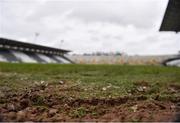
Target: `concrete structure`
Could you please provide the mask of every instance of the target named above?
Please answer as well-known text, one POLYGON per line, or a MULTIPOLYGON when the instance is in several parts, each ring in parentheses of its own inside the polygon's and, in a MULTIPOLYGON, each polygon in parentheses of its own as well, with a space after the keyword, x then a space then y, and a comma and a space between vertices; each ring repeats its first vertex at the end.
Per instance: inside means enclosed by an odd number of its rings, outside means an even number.
POLYGON ((179 32, 180 30, 180 0, 169 0, 169 2, 165 13, 164 18, 161 25, 160 30, 161 31, 172 31, 179 32))
POLYGON ((173 54, 169 55, 149 55, 145 56, 139 55, 135 55, 131 56, 127 55, 107 55, 109 56, 103 55, 99 56, 95 55, 90 56, 80 55, 67 55, 67 57, 71 59, 73 61, 78 64, 120 64, 125 65, 123 64, 134 65, 158 65, 162 64, 165 60, 173 58, 177 56, 173 54))
POLYGON ((73 62, 66 57, 65 56, 66 52, 67 53, 71 51, 66 50, 49 47, 28 43, 26 43, 18 41, 8 39, 4 38, 0 38, 0 62, 5 62, 22 63, 71 63, 73 62))
MULTIPOLYGON (((180 0, 169 0, 169 2, 165 13, 164 18, 161 25, 160 30, 161 31, 172 31, 179 32, 180 30, 180 0)), ((169 59, 165 60, 163 63, 164 65, 171 66, 179 66, 180 68, 180 55, 177 55, 176 57, 169 59)))

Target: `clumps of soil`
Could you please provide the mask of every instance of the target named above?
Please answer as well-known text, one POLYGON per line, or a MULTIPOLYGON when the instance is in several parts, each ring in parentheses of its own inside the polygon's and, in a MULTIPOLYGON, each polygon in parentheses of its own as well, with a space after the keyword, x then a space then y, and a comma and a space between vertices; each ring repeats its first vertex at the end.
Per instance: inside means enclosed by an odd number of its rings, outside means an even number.
MULTIPOLYGON (((19 94, 12 94, 2 98, 5 101, 0 103, 0 121, 174 121, 176 114, 179 110, 178 109, 178 105, 170 100, 168 101, 164 101, 153 99, 149 100, 146 96, 138 95, 104 99, 95 98, 87 99, 74 98, 64 94, 67 91, 72 91, 73 93, 77 93, 80 91, 84 91, 73 87, 68 88, 63 84, 52 84, 54 85, 38 86, 33 88, 25 91, 19 94)), ((144 83, 136 86, 142 86, 150 87, 146 82, 142 82, 144 83)))
POLYGON ((170 109, 170 107, 172 104, 167 102, 162 104, 164 108, 163 108, 160 106, 155 104, 161 103, 163 102, 156 102, 156 103, 149 101, 138 101, 136 102, 130 102, 124 105, 121 105, 118 109, 114 108, 111 112, 105 114, 105 115, 101 118, 105 120, 104 121, 108 120, 119 121, 137 121, 135 122, 142 121, 173 121, 174 110, 172 109, 170 109), (111 117, 115 117, 115 119, 111 119, 111 117))

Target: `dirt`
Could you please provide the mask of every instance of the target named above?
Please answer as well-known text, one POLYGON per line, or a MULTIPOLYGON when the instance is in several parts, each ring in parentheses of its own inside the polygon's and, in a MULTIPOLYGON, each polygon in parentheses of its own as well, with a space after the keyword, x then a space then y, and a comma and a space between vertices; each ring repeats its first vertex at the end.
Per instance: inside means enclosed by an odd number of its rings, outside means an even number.
POLYGON ((170 92, 175 93, 180 93, 180 85, 174 84, 170 84, 168 89, 169 89, 170 92))
MULTIPOLYGON (((72 87, 69 88, 64 85, 58 84, 60 85, 48 85, 44 86, 44 85, 32 88, 21 93, 15 94, 5 94, 5 96, 1 98, 0 109, 0 121, 158 121, 175 121, 178 116, 180 110, 179 98, 175 101, 169 100, 160 100, 157 98, 153 99, 149 99, 146 97, 141 95, 135 96, 115 97, 117 98, 102 99, 94 98, 88 99, 74 98, 66 95, 65 91, 71 91, 75 93, 82 90, 72 87)), ((143 81, 143 88, 144 86, 148 87, 147 83, 143 81)), ((178 90, 177 86, 171 86, 174 90, 178 90)), ((139 83, 136 84, 139 85, 139 83)))

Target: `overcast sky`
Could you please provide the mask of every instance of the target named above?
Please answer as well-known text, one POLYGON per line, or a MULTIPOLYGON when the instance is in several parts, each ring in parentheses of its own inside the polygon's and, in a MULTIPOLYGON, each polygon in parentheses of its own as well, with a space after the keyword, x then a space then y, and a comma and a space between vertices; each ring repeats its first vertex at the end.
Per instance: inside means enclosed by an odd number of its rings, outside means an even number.
POLYGON ((125 52, 129 54, 168 54, 177 53, 180 49, 180 35, 173 32, 159 32, 159 28, 161 24, 168 1, 169 0, 0 0, 0 37, 4 37, 28 42, 71 50, 75 53, 88 53, 98 51, 102 51, 106 52, 115 51, 125 52), (35 38, 35 33, 39 33, 39 37, 35 38))

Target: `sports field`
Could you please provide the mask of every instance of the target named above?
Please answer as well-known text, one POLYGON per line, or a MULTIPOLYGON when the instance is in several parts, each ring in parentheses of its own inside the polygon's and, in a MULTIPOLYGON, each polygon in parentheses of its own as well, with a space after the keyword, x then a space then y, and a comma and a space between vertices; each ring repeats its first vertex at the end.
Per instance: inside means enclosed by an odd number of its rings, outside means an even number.
POLYGON ((180 68, 172 67, 155 66, 115 65, 96 65, 64 64, 60 65, 54 64, 22 64, 0 63, 0 120, 3 121, 171 121, 175 120, 177 112, 179 111, 180 93, 180 68))

